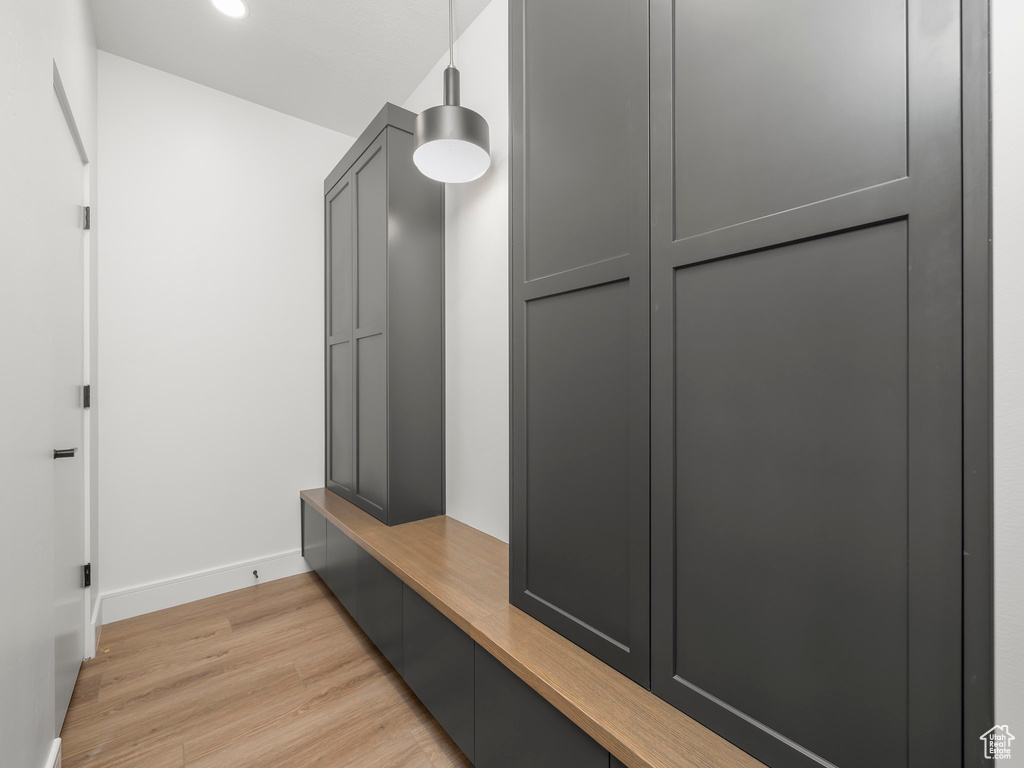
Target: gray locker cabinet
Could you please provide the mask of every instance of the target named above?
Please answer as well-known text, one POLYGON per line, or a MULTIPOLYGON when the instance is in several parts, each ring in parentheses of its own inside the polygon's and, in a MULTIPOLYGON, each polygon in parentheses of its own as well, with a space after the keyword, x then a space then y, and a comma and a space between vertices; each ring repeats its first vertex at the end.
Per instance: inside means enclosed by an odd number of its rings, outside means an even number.
POLYGON ((510 602, 644 686, 649 684, 649 369, 648 8, 646 0, 511 0, 511 146, 512 500, 510 578, 510 602))
POLYGON ((301 506, 302 544, 302 553, 311 569, 326 580, 327 556, 327 520, 317 511, 302 501, 301 506))
POLYGON ((356 617, 357 575, 357 564, 360 547, 352 539, 328 521, 326 539, 326 555, 327 565, 325 582, 351 616, 356 617))
POLYGON ((609 764, 609 753, 514 674, 477 645, 475 651, 475 702, 476 724, 475 764, 476 768, 566 768, 606 768, 609 764))
POLYGON ((472 761, 474 756, 474 642, 470 637, 406 585, 404 589, 403 648, 403 677, 412 690, 464 753, 472 761))
POLYGON ((356 593, 356 619, 362 629, 399 673, 403 674, 403 582, 361 547, 357 554, 356 593))
POLYGON ((412 163, 414 114, 389 104, 383 109, 325 181, 326 487, 390 525, 444 514, 443 186, 423 176, 412 163))
POLYGON ((652 690, 773 768, 833 765, 884 768, 950 768, 961 765, 961 497, 961 177, 959 0, 865 0, 853 3, 739 0, 728 7, 694 0, 651 0, 652 189, 652 690))

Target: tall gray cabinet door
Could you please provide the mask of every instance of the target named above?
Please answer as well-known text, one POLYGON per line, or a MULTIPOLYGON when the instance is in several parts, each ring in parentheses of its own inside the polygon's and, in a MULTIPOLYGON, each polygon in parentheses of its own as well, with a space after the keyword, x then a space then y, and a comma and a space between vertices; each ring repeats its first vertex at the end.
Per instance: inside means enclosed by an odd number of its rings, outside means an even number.
POLYGON ((355 468, 354 477, 356 501, 362 508, 386 522, 388 472, 387 459, 387 340, 386 336, 387 294, 386 289, 388 214, 387 199, 387 159, 384 133, 364 153, 353 169, 356 229, 354 263, 354 378, 356 393, 354 404, 355 430, 355 468))
POLYGON ((511 0, 512 215, 511 306, 512 338, 512 517, 511 602, 641 684, 649 682, 649 374, 648 7, 646 0, 511 0))
POLYGON ((326 285, 329 301, 325 314, 327 343, 326 370, 327 399, 326 406, 327 488, 352 501, 355 490, 354 419, 354 357, 353 286, 355 242, 354 201, 351 173, 343 177, 327 194, 325 199, 326 285))
POLYGON ((848 766, 944 768, 961 762, 961 210, 959 100, 960 0, 861 0, 857 2, 653 0, 651 16, 652 150, 652 688, 656 693, 771 766, 848 766))

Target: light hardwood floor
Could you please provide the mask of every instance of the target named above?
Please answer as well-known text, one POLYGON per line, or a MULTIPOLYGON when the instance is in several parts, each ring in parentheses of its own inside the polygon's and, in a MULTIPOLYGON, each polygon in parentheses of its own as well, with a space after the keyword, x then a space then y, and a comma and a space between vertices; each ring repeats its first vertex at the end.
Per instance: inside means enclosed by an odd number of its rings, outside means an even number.
POLYGON ((304 574, 104 626, 96 659, 84 663, 61 735, 63 742, 63 768, 248 768, 377 767, 448 768, 471 765, 316 575, 304 574))

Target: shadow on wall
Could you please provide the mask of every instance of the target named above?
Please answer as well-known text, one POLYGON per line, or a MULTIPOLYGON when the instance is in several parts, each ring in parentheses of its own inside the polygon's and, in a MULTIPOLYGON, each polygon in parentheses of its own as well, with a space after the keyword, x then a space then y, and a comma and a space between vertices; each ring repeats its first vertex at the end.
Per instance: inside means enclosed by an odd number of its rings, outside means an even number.
MULTIPOLYGON (((466 184, 446 186, 446 454, 447 514, 507 542, 509 513, 508 260, 508 0, 493 0, 455 43, 455 62, 462 75, 462 104, 480 113, 489 123, 491 135, 491 167, 480 179, 466 184)), ((447 51, 405 102, 404 107, 416 113, 440 103, 442 72, 448 61, 447 51)))

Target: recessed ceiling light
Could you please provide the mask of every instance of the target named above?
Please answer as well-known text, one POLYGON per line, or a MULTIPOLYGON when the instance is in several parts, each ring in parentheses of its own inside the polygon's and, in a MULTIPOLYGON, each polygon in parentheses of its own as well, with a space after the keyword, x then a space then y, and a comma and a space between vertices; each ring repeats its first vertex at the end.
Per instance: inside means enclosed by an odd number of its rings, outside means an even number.
POLYGON ((244 0, 211 0, 214 6, 221 12, 227 16, 234 19, 244 19, 248 14, 248 8, 244 0))

